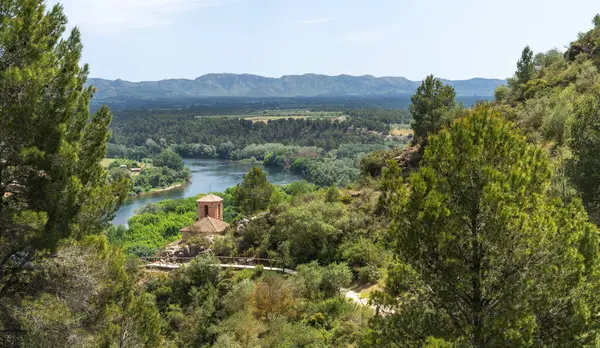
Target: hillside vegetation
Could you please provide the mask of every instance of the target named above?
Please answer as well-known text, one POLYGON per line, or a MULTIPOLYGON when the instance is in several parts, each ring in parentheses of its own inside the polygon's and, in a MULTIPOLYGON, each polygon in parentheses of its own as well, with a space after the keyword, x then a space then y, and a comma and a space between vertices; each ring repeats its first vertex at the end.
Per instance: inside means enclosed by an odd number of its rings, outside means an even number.
MULTIPOLYGON (((286 162, 291 145, 297 150, 316 144, 286 144, 285 137, 300 141, 331 139, 334 146, 328 145, 323 172, 338 178, 337 163, 346 157, 362 163, 362 176, 347 185, 322 187, 302 181, 278 188, 270 184, 261 169, 253 168, 238 185, 225 191, 224 217, 233 227, 210 240, 198 235, 185 242, 205 251, 175 272, 148 271, 136 255, 151 255, 179 237, 179 229, 197 219, 194 198, 166 201, 147 206, 130 220, 130 228, 110 226, 111 215, 126 196, 129 179, 112 177, 102 165, 110 135, 111 113, 106 106, 91 115, 88 108, 94 89, 85 87, 89 67, 80 64, 82 46, 78 29, 65 33, 67 21, 59 5, 47 9, 43 0, 6 0, 0 8, 0 104, 4 115, 0 119, 0 347, 409 347, 597 347, 600 340, 600 232, 598 224, 600 129, 600 14, 594 18, 594 28, 574 41, 564 53, 553 51, 536 56, 526 47, 507 86, 496 89, 496 101, 468 109, 456 102, 456 90, 433 76, 425 77, 411 98, 413 141, 409 148, 382 149, 368 139, 382 136, 351 122, 390 124, 389 113, 382 113, 379 120, 369 111, 341 122, 296 120, 265 123, 237 120, 230 136, 244 138, 221 148, 265 155, 263 161, 286 162), (261 268, 239 271, 219 267, 216 256, 265 257, 298 272, 294 274, 275 273, 261 268), (344 295, 350 286, 369 298, 367 306, 344 295), (286 145, 267 143, 266 137, 274 137, 286 145), (334 139, 343 135, 357 144, 334 139), (303 131, 306 139, 298 138, 293 131, 303 131)), ((170 149, 195 141, 188 132, 184 142, 175 138, 186 129, 174 123, 164 130, 139 122, 146 135, 130 143, 114 129, 121 151, 134 144, 152 152, 154 164, 177 171, 182 167, 181 159, 170 149), (148 138, 165 131, 164 138, 148 138)), ((215 143, 195 143, 189 148, 210 149, 215 143)), ((220 143, 226 138, 226 128, 211 139, 220 143)))
POLYGON ((558 195, 567 200, 580 195, 590 216, 596 223, 600 223, 600 76, 600 15, 593 19, 594 28, 586 33, 581 33, 577 39, 571 43, 564 53, 556 50, 535 54, 527 46, 518 62, 518 69, 514 76, 508 80, 508 85, 500 87, 496 90, 496 107, 504 113, 506 118, 514 122, 523 131, 529 142, 539 144, 548 150, 552 158, 555 171, 552 182, 552 188, 558 195))

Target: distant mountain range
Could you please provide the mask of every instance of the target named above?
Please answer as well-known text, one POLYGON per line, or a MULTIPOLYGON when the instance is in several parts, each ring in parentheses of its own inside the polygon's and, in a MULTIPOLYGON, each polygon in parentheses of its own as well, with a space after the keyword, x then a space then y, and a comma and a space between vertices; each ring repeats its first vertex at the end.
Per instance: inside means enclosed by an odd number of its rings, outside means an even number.
MULTIPOLYGON (((193 80, 185 79, 170 79, 158 81, 131 82, 118 79, 113 81, 99 78, 90 78, 87 82, 97 88, 96 100, 133 99, 218 97, 304 97, 327 96, 356 96, 379 95, 413 94, 421 81, 412 81, 402 77, 375 77, 370 75, 358 76, 343 75, 331 76, 314 74, 290 75, 274 78, 248 74, 224 74, 207 74, 193 80)), ((466 80, 444 80, 444 82, 453 86, 458 96, 492 96, 495 88, 499 85, 506 84, 505 80, 495 79, 473 78, 466 80)))

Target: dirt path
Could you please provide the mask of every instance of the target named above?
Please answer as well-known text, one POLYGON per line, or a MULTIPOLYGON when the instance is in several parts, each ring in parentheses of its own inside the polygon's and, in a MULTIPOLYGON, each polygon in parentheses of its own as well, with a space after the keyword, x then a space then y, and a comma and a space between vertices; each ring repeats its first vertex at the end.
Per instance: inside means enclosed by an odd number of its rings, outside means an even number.
MULTIPOLYGON (((362 298, 358 292, 348 289, 343 288, 339 290, 344 294, 344 297, 355 303, 363 306, 367 306, 376 311, 376 307, 368 304, 368 299, 362 298)), ((179 269, 182 264, 163 262, 155 262, 144 265, 146 268, 153 269, 159 269, 168 270, 179 269)), ((217 265, 222 268, 249 269, 255 269, 257 266, 249 265, 223 264, 217 265)), ((288 269, 284 269, 275 267, 263 267, 264 270, 271 271, 275 271, 282 272, 293 275, 298 273, 296 271, 288 269)))

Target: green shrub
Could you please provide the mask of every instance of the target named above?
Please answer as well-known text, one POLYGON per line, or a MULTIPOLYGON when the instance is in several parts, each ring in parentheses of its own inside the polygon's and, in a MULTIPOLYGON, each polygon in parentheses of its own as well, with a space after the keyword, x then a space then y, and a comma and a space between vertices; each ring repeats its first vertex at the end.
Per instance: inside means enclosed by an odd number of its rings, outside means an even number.
POLYGON ((152 248, 146 245, 141 245, 137 244, 139 245, 132 245, 128 246, 125 250, 126 253, 129 254, 135 255, 139 257, 149 257, 155 255, 157 249, 156 248, 152 248))
POLYGON ((254 268, 253 273, 253 279, 257 279, 259 278, 263 275, 264 271, 264 266, 262 265, 258 265, 254 268))
POLYGON ((344 194, 343 196, 342 194, 340 201, 345 204, 350 204, 352 200, 350 196, 351 195, 344 194))
POLYGON ((377 266, 371 265, 367 265, 367 266, 360 268, 358 272, 358 279, 360 283, 365 284, 372 284, 376 283, 379 279, 381 274, 377 266))
POLYGON ((336 186, 335 185, 331 185, 327 191, 326 196, 326 202, 332 203, 339 202, 341 198, 341 196, 340 192, 336 186))

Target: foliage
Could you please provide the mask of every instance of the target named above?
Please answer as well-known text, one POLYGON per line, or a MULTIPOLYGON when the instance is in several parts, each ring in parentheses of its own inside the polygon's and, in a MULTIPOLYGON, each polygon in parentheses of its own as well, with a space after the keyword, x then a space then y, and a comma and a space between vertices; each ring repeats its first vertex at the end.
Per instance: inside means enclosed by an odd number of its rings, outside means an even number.
POLYGON ((249 173, 243 176, 243 181, 234 188, 233 195, 234 203, 238 206, 248 215, 267 208, 274 190, 273 185, 269 183, 266 176, 262 170, 257 167, 253 167, 249 173))
MULTIPOLYGON (((180 170, 172 169, 166 166, 161 167, 151 166, 145 166, 138 175, 133 176, 131 192, 134 194, 138 194, 146 192, 150 192, 157 189, 169 188, 175 185, 187 182, 191 177, 191 172, 187 167, 180 170)), ((111 173, 117 176, 121 174, 119 172, 111 173)))
POLYGON ((509 81, 508 85, 497 90, 496 106, 502 110, 505 117, 515 122, 530 142, 539 144, 547 148, 557 166, 552 181, 555 188, 560 188, 551 190, 562 198, 569 199, 576 195, 580 195, 591 218, 598 223, 599 209, 594 197, 597 193, 594 186, 596 168, 593 154, 598 153, 598 143, 594 141, 594 120, 597 116, 594 105, 597 101, 600 78, 598 71, 600 64, 600 28, 595 24, 598 17, 594 17, 592 29, 579 35, 577 39, 569 45, 564 53, 556 49, 543 53, 533 54, 529 47, 525 48, 517 64, 515 75, 509 81), (577 194, 572 194, 571 186, 577 189, 577 194))
POLYGON ((44 290, 39 293, 22 299, 21 308, 13 312, 9 318, 14 320, 2 328, 14 329, 20 327, 24 329, 24 334, 15 337, 12 343, 0 341, 8 346, 20 345, 30 347, 66 347, 125 346, 154 347, 162 343, 160 316, 154 304, 154 298, 146 293, 136 294, 133 285, 135 275, 127 271, 125 259, 122 253, 117 249, 109 247, 105 239, 97 237, 88 237, 80 242, 63 241, 53 256, 39 261, 35 267, 40 271, 34 275, 34 285, 44 290))
POLYGON ((411 104, 409 108, 414 120, 412 127, 414 131, 414 143, 425 144, 429 134, 436 132, 445 126, 449 125, 453 117, 453 109, 456 107, 455 100, 456 93, 452 87, 444 84, 441 80, 436 78, 432 75, 426 77, 417 89, 416 93, 411 98, 411 104))
POLYGON ((572 160, 572 164, 569 169, 574 182, 581 193, 584 204, 596 224, 600 224, 600 157, 598 153, 600 146, 600 89, 597 94, 583 98, 575 107, 575 116, 571 146, 574 156, 572 160))
POLYGON ((469 117, 456 121, 450 129, 430 138, 421 169, 410 177, 410 186, 398 188, 398 203, 392 207, 392 231, 400 262, 391 270, 387 287, 394 297, 387 300, 394 304, 395 314, 373 321, 380 342, 403 342, 420 345, 425 337, 437 337, 456 344, 473 346, 540 345, 546 346, 585 345, 595 341, 596 322, 588 315, 597 311, 598 304, 593 295, 596 284, 598 230, 587 222, 586 214, 576 200, 568 204, 547 197, 547 189, 550 176, 549 162, 542 149, 528 144, 498 113, 485 107, 477 107, 469 117))
MULTIPOLYGON (((140 256, 149 256, 154 253, 157 249, 180 238, 179 230, 184 227, 193 223, 197 217, 195 197, 168 201, 162 201, 155 205, 150 206, 150 211, 135 215, 128 222, 128 228, 117 227, 115 232, 108 232, 112 243, 117 244, 122 246, 126 252, 140 256)), ((148 205, 145 209, 149 209, 148 205)))
POLYGON ((387 162, 392 159, 398 157, 401 153, 401 149, 393 149, 388 151, 384 150, 376 151, 371 153, 367 155, 362 158, 360 164, 361 172, 366 175, 370 175, 372 177, 379 177, 386 166, 387 162))
POLYGON ((341 200, 341 196, 340 192, 336 186, 335 185, 331 185, 328 189, 326 193, 326 196, 325 201, 329 203, 335 203, 340 201, 341 200))
POLYGON ((343 238, 342 224, 349 218, 348 213, 341 203, 333 204, 328 204, 316 201, 308 204, 290 208, 279 216, 274 228, 271 232, 271 238, 273 243, 280 244, 288 240, 294 247, 291 251, 292 258, 298 263, 306 263, 312 260, 321 260, 327 263, 331 262, 334 258, 337 250, 336 246, 340 243, 343 238))
POLYGON ((381 108, 368 108, 364 109, 348 109, 343 112, 353 118, 366 118, 384 123, 388 125, 395 124, 410 124, 412 120, 412 117, 409 111, 405 109, 387 108, 389 109, 381 108))
POLYGON ((298 275, 297 280, 299 287, 305 296, 312 299, 325 298, 331 298, 339 295, 340 289, 348 286, 352 278, 352 275, 347 265, 342 263, 332 263, 325 267, 320 266, 316 260, 310 263, 297 266, 298 275))
POLYGON ((288 280, 275 276, 268 276, 258 282, 251 297, 252 304, 254 308, 254 313, 257 318, 269 320, 269 318, 276 316, 292 316, 294 309, 295 301, 293 293, 293 284, 288 280))
POLYGON ((533 56, 533 52, 528 45, 523 49, 521 57, 517 63, 517 70, 513 79, 509 79, 508 83, 511 88, 518 90, 520 94, 519 99, 523 98, 523 89, 525 89, 528 82, 534 77, 535 69, 533 56))
POLYGON ((170 149, 166 149, 161 152, 157 155, 152 158, 154 166, 163 167, 167 167, 174 170, 179 171, 183 169, 184 165, 182 157, 177 154, 170 149))
MULTIPOLYGON (((9 325, 12 317, 8 312, 27 295, 34 295, 40 288, 29 286, 34 271, 31 267, 32 262, 36 262, 48 251, 54 251, 63 238, 82 238, 87 235, 97 233, 107 226, 116 207, 126 196, 127 180, 120 180, 108 183, 106 171, 100 163, 106 152, 106 142, 110 133, 108 128, 112 115, 106 106, 90 117, 88 105, 93 93, 93 87, 85 87, 88 73, 88 65, 80 65, 82 47, 79 30, 75 29, 68 34, 64 34, 67 21, 60 5, 47 9, 43 1, 10 0, 3 2, 0 8, 0 83, 2 111, 0 122, 0 325, 9 325)), ((52 303, 59 312, 66 308, 60 303, 52 303)))
POLYGON ((284 119, 270 120, 266 123, 253 121, 246 119, 231 117, 196 117, 192 115, 151 115, 122 119, 118 118, 113 125, 113 136, 112 141, 116 144, 130 146, 144 146, 147 139, 157 139, 164 138, 168 144, 203 144, 207 146, 215 146, 218 155, 225 158, 236 149, 242 149, 252 144, 277 143, 282 143, 286 145, 315 146, 327 149, 337 148, 341 143, 375 143, 381 141, 381 136, 368 131, 375 127, 380 127, 380 122, 373 121, 373 126, 365 123, 364 119, 359 119, 360 127, 356 127, 355 123, 352 119, 343 121, 324 119, 284 119))

